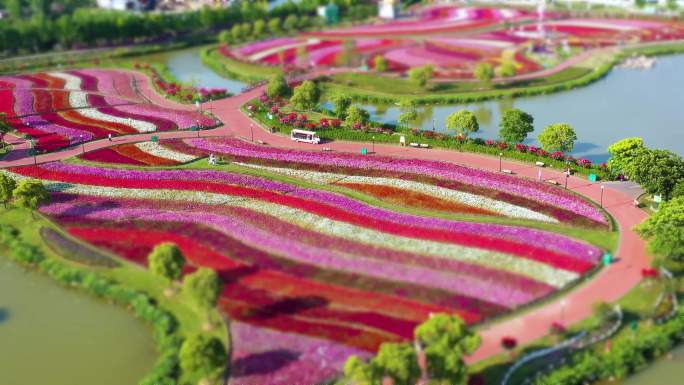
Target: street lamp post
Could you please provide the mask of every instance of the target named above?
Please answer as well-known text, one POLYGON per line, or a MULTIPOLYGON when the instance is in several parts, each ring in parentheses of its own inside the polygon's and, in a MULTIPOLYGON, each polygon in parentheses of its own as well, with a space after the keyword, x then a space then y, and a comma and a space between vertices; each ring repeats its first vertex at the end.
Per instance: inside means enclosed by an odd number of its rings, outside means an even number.
POLYGON ((197 134, 198 139, 200 136, 200 125, 199 120, 196 120, 197 134))
POLYGON ((564 322, 565 306, 566 308, 567 302, 565 299, 563 299, 560 304, 561 306, 561 308, 560 321, 562 325, 564 322))
POLYGON ((254 142, 254 138, 253 131, 254 126, 251 122, 250 124, 251 140, 251 142, 254 142))
POLYGON ((375 151, 374 148, 374 144, 375 136, 372 136, 372 152, 374 155, 375 151))
POLYGON ((503 153, 500 152, 499 155, 499 172, 502 172, 502 159, 503 153))
POLYGON ((85 150, 85 142, 83 136, 84 135, 79 135, 79 138, 81 142, 82 146, 82 154, 84 154, 85 150))
POLYGON ((566 171, 565 176, 565 187, 563 188, 567 189, 568 182, 569 176, 569 171, 566 171))
POLYGON ((599 186, 601 187, 600 205, 601 209, 603 206, 603 199, 604 189, 604 185, 599 186))

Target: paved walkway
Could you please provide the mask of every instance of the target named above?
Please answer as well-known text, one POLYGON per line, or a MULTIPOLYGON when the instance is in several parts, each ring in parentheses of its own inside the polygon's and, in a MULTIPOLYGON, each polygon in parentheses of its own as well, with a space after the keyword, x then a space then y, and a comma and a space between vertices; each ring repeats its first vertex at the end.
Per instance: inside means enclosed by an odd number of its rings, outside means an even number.
MULTIPOLYGON (((631 228, 647 217, 643 211, 633 206, 632 202, 639 193, 638 189, 612 188, 612 183, 607 185, 603 194, 604 208, 614 217, 620 229, 620 244, 615 263, 604 269, 589 281, 572 290, 566 295, 540 307, 531 309, 509 319, 484 327, 480 331, 483 341, 481 348, 467 361, 474 362, 502 352, 500 342, 502 337, 511 336, 516 338, 520 344, 526 344, 547 334, 552 322, 572 324, 588 317, 592 312, 592 305, 599 301, 614 302, 641 281, 641 269, 649 266, 649 258, 646 253, 644 243, 631 228)), ((246 93, 211 103, 213 112, 225 125, 220 128, 198 132, 202 136, 234 136, 263 141, 266 145, 319 151, 323 146, 292 142, 288 137, 269 133, 239 111, 239 106, 263 93, 263 88, 258 88, 246 93)), ((336 151, 360 152, 361 146, 380 154, 452 162, 491 171, 499 171, 499 159, 485 155, 438 149, 422 149, 384 144, 374 144, 337 141, 325 145, 336 151)), ((81 153, 118 144, 149 140, 153 134, 140 134, 116 138, 113 142, 100 140, 63 151, 38 156, 36 160, 42 162, 64 159, 81 153)), ((597 202, 602 198, 600 185, 574 176, 569 178, 568 188, 597 202)), ((148 78, 138 75, 140 89, 153 102, 164 106, 192 110, 195 106, 181 105, 165 99, 149 88, 148 78)), ((503 167, 514 171, 518 177, 537 178, 538 168, 532 165, 503 160, 503 167)), ((34 163, 32 158, 21 157, 19 152, 15 158, 13 150, 8 160, 0 161, 0 167, 34 163)), ((180 138, 198 136, 197 132, 162 132, 154 134, 161 138, 180 138)), ((545 180, 553 179, 564 182, 564 174, 560 171, 542 169, 542 175, 545 180)), ((208 109, 210 103, 204 103, 201 108, 208 109)))

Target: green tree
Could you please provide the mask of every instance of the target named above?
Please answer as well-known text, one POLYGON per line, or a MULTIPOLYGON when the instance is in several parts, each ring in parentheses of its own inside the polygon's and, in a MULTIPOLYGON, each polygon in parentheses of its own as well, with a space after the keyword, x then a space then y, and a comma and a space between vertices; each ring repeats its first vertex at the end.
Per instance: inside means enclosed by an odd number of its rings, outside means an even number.
POLYGON ((278 73, 270 78, 267 87, 266 92, 270 98, 283 97, 288 96, 290 89, 282 73, 278 73))
POLYGON ((556 124, 551 124, 545 127, 543 131, 539 134, 538 139, 544 150, 551 152, 552 151, 558 151, 569 152, 573 149, 575 141, 578 139, 573 128, 568 123, 554 123, 556 124))
POLYGON ((353 128, 357 124, 363 125, 368 121, 370 117, 369 113, 365 110, 355 105, 351 105, 347 110, 344 124, 348 128, 353 128))
POLYGON ((234 24, 231 28, 230 32, 231 34, 232 40, 234 42, 240 42, 243 36, 243 31, 239 24, 234 24))
POLYGON ((153 274, 171 281, 181 278, 182 271, 185 264, 185 258, 182 252, 174 243, 166 242, 159 244, 152 250, 148 256, 148 265, 150 270, 153 274))
POLYGON ((448 380, 450 385, 461 385, 466 383, 468 378, 466 365, 463 360, 463 356, 473 354, 481 342, 480 337, 469 328, 462 319, 457 316, 442 314, 436 314, 416 328, 414 333, 417 343, 422 346, 426 354, 429 376, 432 378, 448 380))
POLYGON ((279 34, 281 31, 281 22, 280 18, 276 17, 268 20, 268 31, 273 34, 279 34))
POLYGON ((352 101, 351 97, 342 93, 338 93, 333 96, 331 100, 334 106, 334 110, 333 111, 334 115, 341 119, 345 118, 347 111, 351 105, 352 101))
POLYGON ((252 32, 252 24, 250 23, 245 22, 240 25, 241 35, 241 36, 245 38, 249 38, 251 36, 252 32))
POLYGON ((373 60, 374 65, 374 69, 378 72, 385 72, 387 69, 387 61, 384 56, 380 55, 376 55, 373 60))
POLYGON ((8 203, 12 198, 14 189, 16 188, 16 183, 14 179, 9 176, 5 174, 0 173, 0 200, 3 204, 6 209, 8 203))
POLYGON ((507 60, 503 62, 502 63, 497 69, 499 76, 506 78, 515 76, 517 73, 517 68, 514 62, 509 60, 507 60))
POLYGON ((310 80, 306 80, 298 86, 294 88, 293 92, 293 96, 291 97, 290 101, 295 108, 301 110, 311 110, 315 108, 319 101, 320 95, 317 84, 310 80))
POLYGON ((254 22, 253 27, 253 34, 256 38, 261 37, 264 33, 266 28, 266 24, 264 20, 263 19, 259 19, 254 22))
POLYGON ((679 156, 671 151, 647 149, 639 153, 625 168, 625 174, 632 180, 638 183, 648 192, 652 194, 659 194, 666 200, 670 199, 675 188, 684 178, 684 160, 679 156))
POLYGON ((225 365, 227 358, 227 354, 224 345, 216 337, 212 337, 202 334, 195 334, 188 337, 182 344, 179 353, 180 366, 184 373, 190 377, 195 377, 206 378, 220 374, 225 365))
POLYGON ((16 204, 20 207, 32 210, 37 209, 40 204, 48 202, 50 197, 49 194, 42 183, 34 180, 21 180, 16 186, 12 193, 16 204))
POLYGON ((2 135, 10 132, 14 129, 10 122, 9 121, 5 113, 0 113, 0 135, 2 135))
POLYGON ((680 196, 661 204, 659 210, 652 214, 643 222, 635 228, 642 238, 648 242, 648 250, 654 254, 678 262, 684 262, 684 196, 680 196))
POLYGON ((416 121, 418 117, 418 113, 414 110, 412 111, 407 111, 400 114, 398 120, 400 124, 406 127, 407 127, 412 123, 416 121))
POLYGON ((528 134, 534 131, 534 118, 529 114, 519 109, 513 109, 505 111, 499 125, 500 127, 499 136, 505 141, 509 143, 520 143, 526 138, 528 134))
POLYGON ((411 81, 420 87, 425 87, 429 82, 432 78, 434 73, 433 67, 430 65, 426 65, 424 66, 411 68, 408 73, 408 76, 411 81))
POLYGON ((642 138, 636 137, 629 137, 621 140, 609 146, 608 151, 611 156, 608 161, 607 164, 612 173, 623 173, 638 155, 644 151, 647 151, 642 138))
POLYGON ((214 270, 207 268, 199 268, 198 270, 186 276, 183 281, 183 291, 189 295, 200 306, 205 309, 210 309, 216 306, 220 294, 222 289, 222 284, 214 270))
POLYGON ((291 15, 288 15, 283 23, 283 26, 286 31, 290 32, 294 32, 296 29, 298 25, 299 20, 297 16, 293 14, 289 14, 291 15))
POLYGON ((680 180, 676 185, 674 189, 673 188, 672 196, 673 198, 678 197, 684 197, 684 180, 680 180))
POLYGON ((494 76, 494 70, 491 64, 486 62, 482 62, 477 65, 474 70, 474 75, 476 79, 483 83, 488 83, 494 76))
POLYGON ((460 135, 467 137, 469 133, 476 132, 479 130, 479 124, 474 114, 467 110, 460 110, 453 113, 448 116, 446 122, 446 128, 455 131, 460 135))
POLYGON ((233 40, 232 34, 230 30, 222 30, 218 35, 218 40, 222 43, 231 43, 233 40))
POLYGON ((22 0, 8 0, 5 2, 5 6, 10 17, 15 20, 18 20, 22 18, 22 0))

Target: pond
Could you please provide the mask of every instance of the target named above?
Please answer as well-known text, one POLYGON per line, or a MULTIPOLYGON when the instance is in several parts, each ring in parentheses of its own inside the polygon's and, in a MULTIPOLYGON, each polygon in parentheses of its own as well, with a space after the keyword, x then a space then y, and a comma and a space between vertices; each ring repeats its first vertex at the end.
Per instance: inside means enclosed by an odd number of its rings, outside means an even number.
POLYGON ((63 287, 37 272, 25 270, 4 257, 0 256, 0 358, 0 383, 15 385, 49 384, 54 385, 134 385, 151 369, 157 356, 151 333, 144 323, 122 308, 99 301, 87 295, 63 287))
POLYGON ((237 80, 225 78, 219 75, 201 62, 200 55, 201 50, 208 46, 200 46, 185 49, 166 52, 147 56, 147 60, 166 64, 169 70, 179 81, 201 87, 210 88, 221 88, 226 89, 232 94, 240 94, 247 84, 237 80))
MULTIPOLYGON (((530 134, 527 144, 536 144, 536 135, 548 124, 560 122, 570 123, 576 131, 578 138, 573 154, 597 162, 608 159, 607 146, 625 137, 642 136, 649 147, 668 149, 684 155, 684 107, 682 103, 684 87, 684 55, 658 57, 657 66, 650 70, 614 69, 606 78, 591 85, 571 91, 539 96, 500 100, 464 105, 435 105, 420 109, 418 123, 423 129, 432 130, 434 126, 437 131, 445 131, 444 122, 449 114, 463 107, 474 112, 480 121, 480 132, 474 136, 496 140, 501 112, 512 107, 519 108, 533 115, 535 119, 535 132, 530 134)), ((374 120, 396 124, 400 112, 395 105, 366 105, 374 120)))

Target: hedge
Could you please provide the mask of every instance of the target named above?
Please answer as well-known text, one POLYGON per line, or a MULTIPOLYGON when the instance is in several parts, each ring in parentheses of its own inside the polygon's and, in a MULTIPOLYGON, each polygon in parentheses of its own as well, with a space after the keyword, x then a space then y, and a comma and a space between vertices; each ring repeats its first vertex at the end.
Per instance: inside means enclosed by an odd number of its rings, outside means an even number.
POLYGON ((635 331, 632 335, 624 334, 615 340, 611 349, 607 352, 599 347, 594 350, 579 352, 570 357, 570 363, 546 375, 540 377, 533 382, 537 385, 581 385, 595 382, 613 377, 620 379, 645 368, 649 362, 661 356, 680 342, 684 331, 684 309, 680 307, 676 316, 661 324, 635 331))

